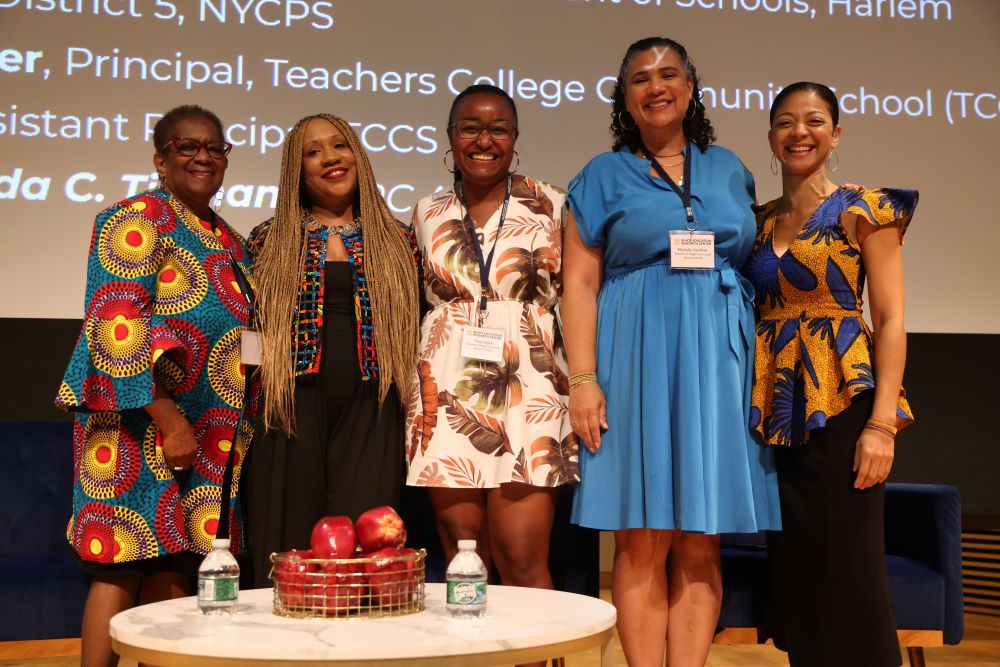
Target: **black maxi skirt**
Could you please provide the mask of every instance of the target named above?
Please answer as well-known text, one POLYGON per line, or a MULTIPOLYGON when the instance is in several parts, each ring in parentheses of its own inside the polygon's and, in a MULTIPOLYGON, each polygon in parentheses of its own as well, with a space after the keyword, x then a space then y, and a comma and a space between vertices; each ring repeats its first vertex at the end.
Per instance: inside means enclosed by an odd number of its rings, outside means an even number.
POLYGON ((807 445, 775 448, 784 531, 768 533, 768 549, 771 571, 774 644, 787 652, 791 667, 898 667, 902 662, 890 599, 884 547, 884 483, 861 491, 852 487, 856 474, 852 470, 856 442, 871 412, 874 391, 867 391, 820 429, 814 430, 807 445))
POLYGON ((248 461, 247 518, 255 587, 269 587, 270 553, 293 549, 309 549, 312 526, 325 515, 347 515, 354 521, 364 510, 381 505, 397 506, 404 477, 404 412, 394 386, 379 409, 377 382, 362 380, 359 367, 352 272, 348 262, 328 262, 325 266, 325 281, 322 355, 318 374, 299 376, 294 397, 298 435, 291 439, 278 429, 255 435, 248 461))

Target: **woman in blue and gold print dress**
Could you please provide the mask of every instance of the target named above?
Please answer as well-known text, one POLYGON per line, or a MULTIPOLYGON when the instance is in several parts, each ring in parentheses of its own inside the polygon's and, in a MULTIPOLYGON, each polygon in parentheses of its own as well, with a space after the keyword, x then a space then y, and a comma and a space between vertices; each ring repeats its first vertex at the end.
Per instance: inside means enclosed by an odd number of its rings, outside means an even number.
POLYGON ((913 421, 901 384, 905 361, 901 241, 918 199, 916 191, 888 189, 861 191, 837 187, 826 175, 826 163, 840 139, 837 98, 825 85, 803 82, 784 88, 771 106, 770 144, 782 173, 783 195, 759 208, 757 240, 744 270, 756 289, 757 335, 751 426, 765 443, 775 446, 784 531, 768 535, 773 577, 776 645, 788 651, 791 666, 894 667, 902 663, 890 604, 884 556, 883 520, 884 482, 892 465, 894 432, 913 421), (863 322, 861 306, 866 274, 874 333, 863 322))
POLYGON ((613 114, 614 150, 594 157, 569 185, 562 311, 571 376, 569 402, 571 425, 589 449, 580 453, 581 485, 574 500, 573 521, 588 527, 616 531, 612 594, 618 613, 618 628, 627 660, 634 665, 662 664, 666 636, 669 665, 703 665, 709 652, 720 608, 721 582, 718 533, 779 529, 780 522, 772 451, 754 442, 747 427, 753 356, 752 289, 737 272, 753 246, 754 180, 735 154, 712 143, 715 137, 700 100, 697 74, 682 45, 659 36, 634 43, 626 53, 615 88, 613 114), (714 231, 714 271, 670 268, 670 230, 684 230, 687 217, 681 196, 657 173, 642 148, 644 144, 668 175, 683 190, 688 188, 699 231, 714 231))
POLYGON ((115 204, 97 215, 88 263, 84 324, 55 402, 75 414, 73 515, 66 534, 84 569, 94 575, 83 617, 81 663, 85 665, 115 664, 107 627, 112 614, 142 603, 187 595, 190 578, 218 530, 223 477, 231 449, 234 467, 229 519, 233 551, 241 550, 241 519, 236 495, 243 456, 250 440, 253 400, 249 400, 243 422, 245 378, 240 362, 240 337, 249 320, 249 302, 237 285, 249 285, 248 251, 242 238, 211 210, 210 204, 222 183, 231 147, 215 114, 196 106, 182 106, 167 112, 154 128, 155 160, 161 186, 115 204))

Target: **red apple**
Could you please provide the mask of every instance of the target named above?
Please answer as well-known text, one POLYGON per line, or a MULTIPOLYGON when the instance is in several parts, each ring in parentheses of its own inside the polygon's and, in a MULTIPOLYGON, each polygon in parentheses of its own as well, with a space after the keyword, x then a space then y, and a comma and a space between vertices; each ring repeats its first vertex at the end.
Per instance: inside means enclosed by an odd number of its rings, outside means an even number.
POLYGON ((315 564, 303 562, 315 557, 311 550, 291 550, 280 554, 280 558, 276 561, 274 571, 274 579, 279 592, 279 598, 283 606, 292 610, 300 610, 307 606, 313 606, 312 589, 318 578, 315 573, 320 571, 315 564))
POLYGON ((402 546, 406 539, 406 530, 402 520, 393 508, 385 505, 367 510, 359 517, 355 525, 358 542, 364 552, 373 552, 388 547, 402 546))
POLYGON ((350 519, 346 516, 325 516, 314 525, 311 536, 311 548, 317 558, 352 558, 357 545, 355 529, 350 519))
POLYGON ((388 547, 367 555, 370 560, 364 564, 365 579, 368 585, 373 605, 387 606, 404 604, 410 601, 416 586, 416 551, 409 548, 388 547))
POLYGON ((358 575, 361 571, 360 565, 356 563, 330 563, 323 567, 324 574, 323 597, 322 605, 327 615, 349 615, 358 611, 362 602, 365 588, 362 577, 358 575))

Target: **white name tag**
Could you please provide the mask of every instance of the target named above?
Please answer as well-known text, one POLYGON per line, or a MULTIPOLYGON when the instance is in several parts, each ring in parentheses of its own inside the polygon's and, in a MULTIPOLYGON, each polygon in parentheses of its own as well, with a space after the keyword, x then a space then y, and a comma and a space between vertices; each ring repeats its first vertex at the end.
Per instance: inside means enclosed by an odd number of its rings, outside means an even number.
POLYGON ((244 365, 259 366, 261 362, 262 346, 259 332, 252 330, 246 329, 241 332, 241 363, 244 365))
POLYGON ((462 331, 461 355, 466 358, 500 363, 503 359, 503 354, 505 339, 505 329, 479 327, 464 325, 462 331))
POLYGON ((671 248, 670 255, 670 268, 675 269, 715 269, 714 232, 704 231, 671 230, 670 235, 671 248))

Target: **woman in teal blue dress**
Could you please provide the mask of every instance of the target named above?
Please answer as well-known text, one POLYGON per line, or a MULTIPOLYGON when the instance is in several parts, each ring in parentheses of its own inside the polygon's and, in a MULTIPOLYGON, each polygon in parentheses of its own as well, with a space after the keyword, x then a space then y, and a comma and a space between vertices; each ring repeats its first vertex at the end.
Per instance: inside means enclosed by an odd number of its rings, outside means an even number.
POLYGON ((590 453, 581 453, 581 485, 574 502, 573 521, 585 526, 615 531, 616 548, 612 591, 623 648, 630 664, 661 664, 665 646, 649 637, 667 637, 670 666, 705 664, 722 599, 718 533, 753 532, 781 527, 772 453, 754 443, 747 428, 753 357, 753 289, 737 272, 752 248, 755 230, 753 178, 733 152, 711 144, 715 136, 701 103, 697 75, 682 45, 664 38, 649 38, 633 44, 626 54, 615 89, 612 122, 614 151, 596 156, 568 186, 571 215, 567 230, 563 311, 570 368, 570 419, 590 453))

